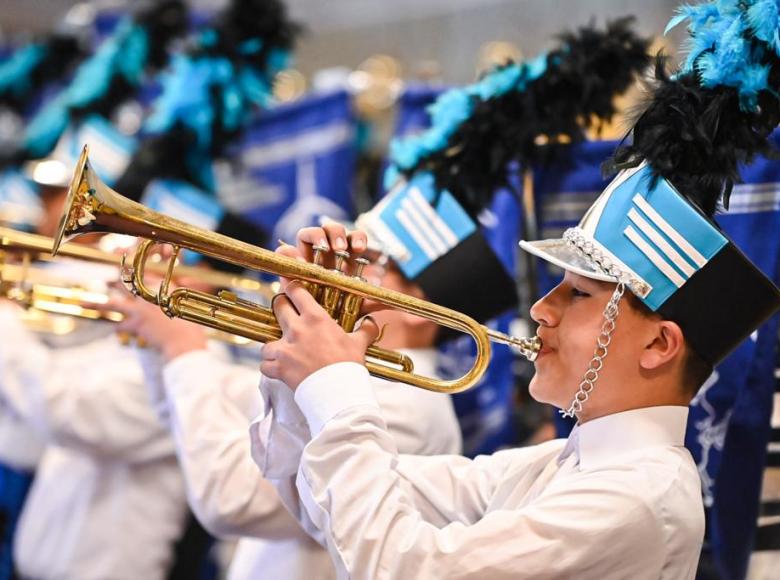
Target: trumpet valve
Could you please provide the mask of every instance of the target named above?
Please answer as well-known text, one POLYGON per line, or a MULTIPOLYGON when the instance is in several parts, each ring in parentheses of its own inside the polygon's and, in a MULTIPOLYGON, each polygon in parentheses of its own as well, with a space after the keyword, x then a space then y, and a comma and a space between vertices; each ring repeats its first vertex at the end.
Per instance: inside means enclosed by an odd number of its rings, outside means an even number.
MULTIPOLYGON (((340 308, 342 305, 342 298, 344 292, 332 286, 328 286, 322 289, 321 305, 332 318, 340 319, 340 308)), ((341 274, 345 274, 345 270, 348 264, 350 254, 345 251, 335 251, 336 260, 335 267, 333 271, 341 274)))
POLYGON ((366 280, 362 278, 363 269, 371 262, 365 258, 359 257, 354 260, 355 264, 356 264, 355 269, 354 277, 364 281, 366 280))
POLYGON ((342 293, 339 289, 329 286, 322 288, 320 303, 321 305, 331 317, 336 318, 341 300, 342 293))
MULTIPOLYGON (((312 247, 313 254, 312 263, 318 266, 323 267, 324 255, 329 249, 328 246, 314 245, 312 247)), ((319 302, 321 302, 322 294, 322 288, 319 284, 312 282, 303 282, 304 285, 313 297, 319 302)))
POLYGON ((312 261, 315 265, 322 266, 324 259, 324 254, 330 249, 326 246, 318 245, 313 245, 312 248, 313 253, 313 257, 312 261))
MULTIPOLYGON (((364 300, 362 297, 354 294, 346 294, 343 299, 342 303, 341 312, 339 316, 339 324, 346 332, 352 332, 359 317, 362 304, 364 300)), ((362 273, 365 266, 369 264, 368 260, 361 257, 354 260, 356 265, 355 270, 354 277, 361 280, 365 281, 362 277, 362 273)))
POLYGON ((345 251, 335 251, 334 253, 336 257, 335 270, 344 274, 348 265, 350 256, 349 252, 345 251))

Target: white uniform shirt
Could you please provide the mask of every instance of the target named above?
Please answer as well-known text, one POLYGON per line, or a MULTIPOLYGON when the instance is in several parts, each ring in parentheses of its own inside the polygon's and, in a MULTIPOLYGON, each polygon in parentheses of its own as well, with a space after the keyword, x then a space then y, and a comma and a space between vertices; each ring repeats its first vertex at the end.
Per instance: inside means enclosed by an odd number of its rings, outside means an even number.
MULTIPOLYGON (((20 471, 33 472, 37 465, 44 451, 44 444, 35 430, 30 427, 0 398, 0 463, 20 471)), ((6 333, 6 329, 2 328, 3 336, 2 340, 14 340, 6 333)))
MULTIPOLYGON (((335 572, 326 551, 306 534, 285 509, 274 487, 262 478, 251 456, 251 448, 247 433, 252 418, 265 412, 257 387, 260 377, 258 370, 220 362, 215 355, 206 351, 197 351, 177 358, 164 368, 164 377, 171 423, 187 485, 190 506, 211 533, 256 538, 240 541, 228 575, 231 580, 242 580, 251 578, 318 579, 334 578, 335 572)), ((460 432, 449 396, 403 387, 380 380, 371 380, 377 399, 394 441, 402 450, 412 453, 460 453, 460 432)), ((405 350, 413 358, 417 372, 435 373, 436 350, 405 350)))
POLYGON ((22 577, 42 579, 116 580, 163 579, 171 562, 173 544, 181 535, 186 519, 186 499, 171 437, 154 412, 142 383, 141 369, 131 349, 120 346, 112 334, 79 346, 49 349, 21 325, 15 313, 7 308, 0 310, 0 329, 13 339, 0 344, 0 398, 48 443, 16 529, 15 560, 22 577))
MULTIPOLYGON (((705 529, 697 468, 683 443, 687 412, 685 407, 655 407, 614 414, 577 426, 568 441, 558 440, 532 447, 501 452, 471 460, 461 457, 420 457, 400 455, 369 387, 366 368, 352 362, 322 368, 302 382, 294 396, 314 436, 303 451, 297 477, 273 481, 289 497, 297 492, 298 507, 290 507, 305 526, 321 530, 340 577, 375 579, 396 578, 559 579, 693 579, 705 529)), ((255 459, 267 468, 269 421, 275 421, 273 413, 254 426, 255 459)))

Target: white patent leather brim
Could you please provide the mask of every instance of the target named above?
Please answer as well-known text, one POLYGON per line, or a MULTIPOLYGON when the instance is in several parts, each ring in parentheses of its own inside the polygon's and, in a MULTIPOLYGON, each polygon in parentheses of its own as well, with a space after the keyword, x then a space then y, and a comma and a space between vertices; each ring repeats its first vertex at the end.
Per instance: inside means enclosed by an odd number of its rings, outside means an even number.
POLYGON ((529 242, 524 240, 519 242, 520 247, 532 254, 537 256, 559 267, 585 277, 606 282, 617 282, 617 278, 602 273, 596 270, 563 239, 549 239, 529 242))

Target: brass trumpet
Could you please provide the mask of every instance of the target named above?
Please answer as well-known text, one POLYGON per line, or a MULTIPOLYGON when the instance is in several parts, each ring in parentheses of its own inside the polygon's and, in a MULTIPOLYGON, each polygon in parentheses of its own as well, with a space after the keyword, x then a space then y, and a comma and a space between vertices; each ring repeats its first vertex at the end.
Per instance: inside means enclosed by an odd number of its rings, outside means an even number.
MULTIPOLYGON (((52 324, 47 325, 45 315, 63 315, 82 319, 121 322, 125 316, 120 312, 98 307, 109 302, 109 295, 101 289, 96 290, 59 278, 46 270, 30 265, 33 260, 51 261, 54 242, 52 238, 0 227, 0 296, 11 300, 22 306, 29 315, 25 320, 31 320, 33 329, 44 332, 50 327, 54 334, 66 334, 66 329, 75 330, 75 326, 52 320, 52 324), (8 263, 8 257, 14 257, 19 263, 8 263)), ((193 279, 214 286, 252 293, 270 301, 275 292, 273 285, 245 277, 180 265, 177 269, 177 276, 193 279)), ((94 263, 99 263, 122 268, 125 257, 91 247, 77 244, 64 244, 57 255, 94 263)), ((250 342, 247 338, 217 331, 209 335, 215 339, 233 344, 244 345, 250 342)), ((149 268, 161 275, 167 271, 167 265, 152 263, 149 268)), ((131 337, 121 337, 125 343, 131 337)))
MULTIPOLYGON (((101 307, 109 302, 110 298, 107 292, 85 288, 66 281, 48 279, 35 268, 24 272, 20 266, 6 264, 0 267, 0 296, 13 301, 24 308, 23 320, 28 327, 38 332, 61 335, 77 330, 76 324, 63 321, 63 317, 87 320, 99 320, 117 323, 124 320, 124 312, 101 307)), ((252 341, 245 337, 209 328, 208 336, 215 340, 239 346, 249 345, 252 341)), ((134 337, 126 333, 118 333, 121 344, 129 344, 134 337)), ((139 336, 135 338, 139 347, 146 346, 139 336)))
POLYGON ((0 288, 0 296, 16 302, 26 310, 32 309, 44 313, 63 315, 92 320, 104 320, 118 323, 124 319, 122 313, 96 307, 109 301, 107 293, 92 290, 66 283, 60 284, 41 282, 32 282, 26 274, 17 277, 14 270, 9 270, 9 266, 4 266, 0 288))
POLYGON ((353 330, 363 299, 368 299, 429 319, 439 324, 470 335, 477 345, 477 356, 471 368, 461 377, 451 380, 441 380, 415 374, 411 360, 400 353, 372 346, 367 352, 366 366, 372 375, 438 392, 453 393, 465 390, 477 383, 489 364, 491 340, 516 347, 530 360, 534 360, 542 344, 538 338, 517 338, 489 329, 462 313, 394 291, 373 286, 360 277, 360 262, 354 275, 348 274, 349 255, 340 256, 335 270, 329 270, 316 263, 305 263, 186 223, 153 211, 120 195, 102 183, 92 170, 88 160, 88 147, 85 145, 75 171, 53 249, 54 256, 66 238, 85 233, 110 232, 146 238, 150 241, 142 246, 136 254, 129 282, 140 296, 157 304, 170 316, 176 316, 207 326, 263 342, 280 338, 281 331, 271 310, 228 294, 212 295, 184 288, 167 292, 175 267, 174 260, 170 262, 164 279, 156 293, 146 287, 143 280, 145 255, 153 243, 172 244, 175 256, 183 247, 242 267, 304 282, 321 304, 348 331, 353 330))
MULTIPOLYGON (((56 241, 46 236, 18 231, 10 228, 0 227, 0 261, 4 254, 14 255, 27 263, 34 260, 52 261, 56 241)), ((177 265, 177 277, 196 279, 211 286, 245 291, 261 295, 268 300, 272 298, 275 291, 269 284, 247 277, 206 270, 194 267, 177 265)), ((70 243, 59 245, 56 254, 61 257, 68 257, 89 262, 106 264, 121 268, 125 262, 125 257, 88 246, 70 243)), ((169 265, 160 263, 151 263, 149 269, 158 274, 166 274, 169 265)))

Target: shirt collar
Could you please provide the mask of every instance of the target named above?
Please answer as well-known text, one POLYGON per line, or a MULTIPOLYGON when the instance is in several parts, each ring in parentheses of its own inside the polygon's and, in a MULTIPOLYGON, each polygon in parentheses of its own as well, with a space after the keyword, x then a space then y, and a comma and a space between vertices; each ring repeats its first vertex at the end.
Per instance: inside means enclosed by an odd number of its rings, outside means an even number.
POLYGON ((591 469, 606 464, 616 456, 628 452, 659 446, 683 446, 689 407, 679 406, 659 406, 630 410, 605 416, 576 425, 558 459, 560 465, 572 452, 577 454, 581 469, 591 469))

